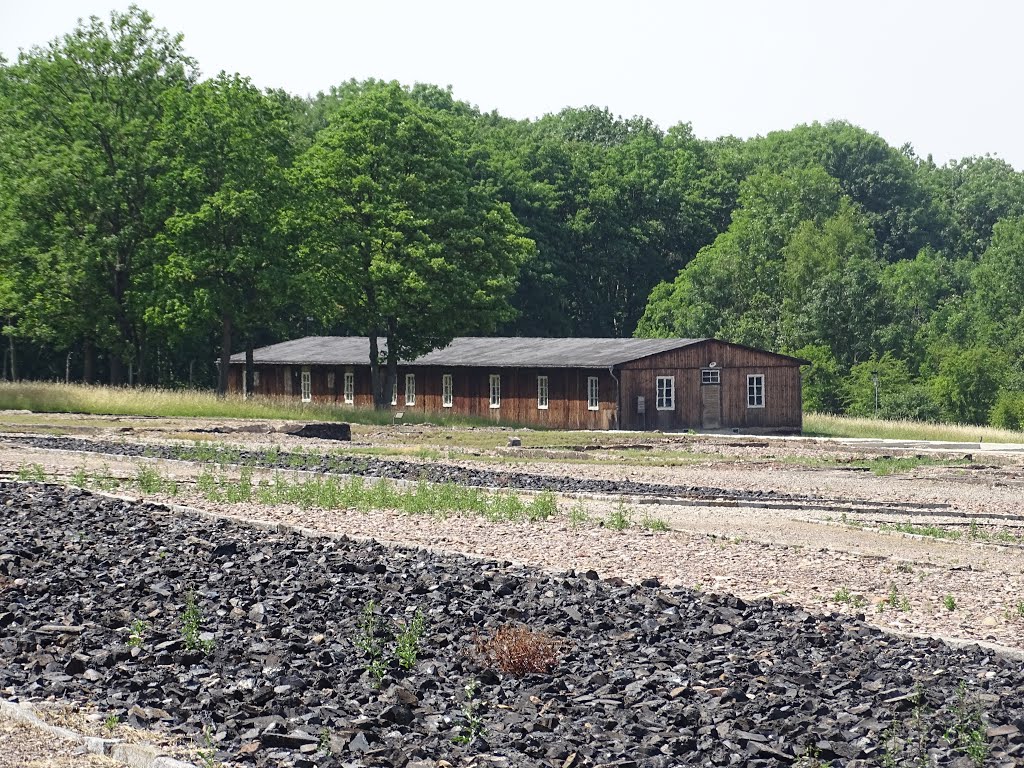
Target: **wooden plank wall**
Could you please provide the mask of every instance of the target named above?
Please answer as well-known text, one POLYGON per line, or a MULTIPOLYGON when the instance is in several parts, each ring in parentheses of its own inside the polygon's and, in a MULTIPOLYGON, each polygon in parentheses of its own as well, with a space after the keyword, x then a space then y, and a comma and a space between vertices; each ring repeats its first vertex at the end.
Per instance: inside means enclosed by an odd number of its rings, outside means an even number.
MULTIPOLYGON (((614 426, 617 385, 607 370, 502 368, 497 369, 422 367, 398 367, 398 403, 392 407, 393 411, 466 415, 488 420, 576 429, 609 429, 614 426), (549 376, 549 404, 547 409, 538 409, 537 376, 549 376), (501 399, 499 408, 490 408, 490 374, 501 375, 501 399), (588 380, 590 376, 598 376, 599 408, 593 411, 588 409, 588 380), (442 406, 442 376, 451 373, 453 384, 453 408, 442 406), (408 372, 416 376, 416 405, 406 406, 405 377, 408 372)), ((312 402, 344 405, 344 373, 355 373, 355 407, 373 408, 369 366, 327 366, 311 365, 312 402), (328 388, 328 375, 334 373, 334 387, 328 388)), ((266 396, 289 396, 298 400, 301 394, 301 366, 290 366, 291 388, 290 396, 285 385, 285 365, 255 365, 261 380, 254 393, 266 396)), ((241 365, 231 365, 231 392, 241 392, 241 365)))
MULTIPOLYGON (((714 362, 721 375, 721 428, 789 432, 798 432, 802 425, 800 364, 788 357, 711 340, 695 345, 625 363, 619 370, 622 410, 619 429, 702 430, 701 371, 714 362), (675 408, 671 411, 656 410, 656 377, 675 376, 675 408), (747 374, 765 375, 764 408, 747 408, 747 374), (638 394, 646 398, 646 416, 638 416, 636 401, 638 394)), ((571 429, 608 429, 616 427, 617 383, 608 370, 511 368, 496 369, 423 367, 399 367, 397 411, 424 413, 454 413, 489 420, 571 429), (587 407, 587 376, 599 377, 599 409, 591 412, 587 407), (501 407, 489 408, 489 374, 501 374, 501 407), (549 376, 549 409, 537 409, 537 375, 549 376), (453 376, 454 408, 442 407, 442 376, 447 372, 453 376), (405 404, 405 373, 416 375, 416 402, 412 407, 405 404)), ((313 402, 343 404, 344 372, 355 373, 355 407, 372 408, 369 365, 323 366, 310 366, 313 402), (328 373, 335 373, 333 387, 328 388, 328 373)), ((254 390, 256 394, 300 398, 301 366, 257 365, 261 382, 254 390)), ((242 365, 231 365, 231 390, 240 393, 242 365)))
POLYGON ((799 431, 802 425, 801 382, 799 363, 786 357, 716 341, 708 342, 630 362, 622 366, 622 427, 626 429, 658 429, 663 430, 702 429, 701 390, 701 371, 715 362, 721 378, 721 429, 746 428, 769 431, 799 431), (675 376, 675 410, 659 412, 656 407, 656 379, 660 376, 675 376), (764 408, 747 408, 747 374, 761 374, 765 376, 764 408), (637 396, 646 397, 646 417, 637 414, 637 396))

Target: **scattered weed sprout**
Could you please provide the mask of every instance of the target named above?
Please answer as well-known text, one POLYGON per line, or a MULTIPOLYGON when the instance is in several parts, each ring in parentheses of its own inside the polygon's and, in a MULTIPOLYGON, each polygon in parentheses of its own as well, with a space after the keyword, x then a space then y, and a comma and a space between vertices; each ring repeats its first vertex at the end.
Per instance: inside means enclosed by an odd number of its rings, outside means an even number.
POLYGON ((110 714, 103 720, 103 727, 108 735, 112 735, 117 729, 120 723, 120 719, 118 715, 114 714, 110 714))
POLYGON ((150 626, 148 623, 139 619, 135 619, 131 624, 128 643, 129 647, 141 647, 143 643, 150 626))
POLYGON ((396 655, 402 668, 408 670, 415 666, 419 651, 419 644, 425 628, 425 620, 422 610, 418 609, 413 617, 409 620, 405 626, 396 636, 396 655))
POLYGON ((989 747, 986 736, 986 727, 980 702, 977 698, 969 695, 965 683, 961 682, 957 691, 957 699, 951 707, 953 722, 946 730, 945 737, 956 749, 964 754, 979 768, 984 765, 989 753, 989 747))
POLYGON ((213 639, 204 639, 201 635, 202 613, 196 601, 195 593, 190 591, 186 594, 185 606, 181 615, 181 628, 182 636, 185 646, 188 650, 199 650, 208 654, 213 650, 214 644, 213 639))
POLYGON ((27 465, 24 464, 20 465, 17 471, 17 478, 22 481, 39 482, 46 482, 46 474, 44 469, 39 463, 32 463, 27 465))
POLYGON ((616 531, 623 531, 629 528, 632 523, 632 511, 620 500, 614 509, 608 516, 605 522, 606 527, 616 531))
POLYGON ((514 492, 504 491, 491 492, 450 482, 405 484, 379 479, 369 482, 359 475, 343 479, 322 476, 291 480, 278 471, 272 478, 254 482, 251 468, 244 466, 237 479, 205 469, 196 482, 196 489, 207 501, 237 503, 254 500, 265 506, 293 505, 302 509, 354 509, 363 512, 374 510, 395 510, 405 514, 444 517, 453 514, 476 515, 495 522, 543 522, 558 514, 557 496, 549 490, 524 499, 514 492))
POLYGON ((399 667, 407 671, 414 667, 420 654, 421 642, 426 626, 425 616, 421 609, 417 609, 414 615, 403 624, 391 628, 381 621, 379 604, 371 600, 364 606, 357 629, 357 633, 352 639, 353 644, 364 654, 366 661, 366 671, 379 687, 393 660, 397 660, 399 667))
POLYGON ((366 655, 366 670, 379 687, 387 670, 387 663, 384 656, 384 645, 379 636, 379 625, 378 606, 376 602, 371 600, 364 607, 358 627, 357 634, 353 639, 353 644, 366 655))
POLYGON ((452 738, 453 743, 467 745, 483 734, 484 723, 478 709, 478 702, 479 682, 472 678, 464 687, 463 692, 464 700, 461 712, 464 720, 461 732, 452 738))
POLYGON ((946 594, 942 599, 942 602, 947 611, 951 612, 955 610, 957 606, 955 598, 951 595, 946 594))
POLYGON ((640 521, 640 526, 648 531, 657 532, 666 532, 670 530, 668 522, 661 518, 645 514, 640 521))
POLYGON ((888 609, 897 610, 904 612, 910 610, 910 603, 908 598, 904 596, 900 596, 897 586, 895 584, 891 584, 889 592, 886 597, 877 604, 877 612, 883 612, 888 609))
POLYGON ((572 529, 576 529, 586 524, 590 520, 585 506, 581 500, 577 500, 568 513, 568 518, 569 524, 572 529))

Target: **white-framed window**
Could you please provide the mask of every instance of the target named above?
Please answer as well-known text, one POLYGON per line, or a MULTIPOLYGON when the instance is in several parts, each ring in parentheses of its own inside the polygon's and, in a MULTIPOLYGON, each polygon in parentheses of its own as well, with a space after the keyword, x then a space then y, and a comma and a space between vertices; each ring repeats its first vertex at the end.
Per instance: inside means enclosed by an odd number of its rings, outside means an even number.
POLYGON ((658 376, 656 379, 656 406, 657 410, 674 410, 674 376, 658 376))
POLYGON ((538 410, 547 410, 549 406, 549 376, 537 376, 537 406, 538 410))
POLYGON ((764 401, 764 374, 752 374, 747 376, 747 408, 763 408, 765 404, 764 401))
POLYGON ((327 386, 328 390, 333 391, 335 386, 336 380, 335 372, 327 372, 327 386))
POLYGON ((415 374, 406 374, 405 381, 405 406, 414 406, 416 401, 416 393, 415 374))
POLYGON ((260 372, 257 370, 253 372, 253 388, 260 386, 260 372))
POLYGON ((587 379, 588 393, 588 410, 599 410, 599 380, 597 376, 592 376, 587 379))
POLYGON ((489 377, 489 407, 493 409, 500 408, 501 396, 501 378, 499 374, 491 374, 489 377))
POLYGON ((453 406, 453 376, 450 374, 443 374, 442 379, 442 406, 448 408, 453 406))
POLYGON ((391 402, 391 406, 396 406, 398 401, 398 386, 397 375, 393 383, 391 402))
POLYGON ((701 381, 702 385, 711 385, 720 384, 720 369, 703 369, 701 373, 701 381))
POLYGON ((344 382, 343 397, 346 404, 354 404, 354 372, 346 372, 344 376, 344 382))
POLYGON ((301 401, 305 403, 311 402, 311 373, 309 367, 304 367, 301 371, 301 401))

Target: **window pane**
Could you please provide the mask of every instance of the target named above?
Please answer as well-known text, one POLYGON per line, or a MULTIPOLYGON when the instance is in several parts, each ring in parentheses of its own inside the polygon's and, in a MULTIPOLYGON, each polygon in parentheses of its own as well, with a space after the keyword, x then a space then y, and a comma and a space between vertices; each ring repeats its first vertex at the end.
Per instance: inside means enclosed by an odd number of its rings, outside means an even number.
POLYGON ((538 409, 547 409, 549 405, 549 393, 548 376, 537 376, 538 396, 538 409))
POLYGON ((660 410, 674 410, 674 377, 667 376, 665 377, 657 377, 656 382, 656 407, 660 410))
POLYGON ((408 406, 415 406, 415 374, 407 374, 405 381, 405 404, 408 406))
POLYGON ((489 404, 491 408, 500 408, 500 375, 491 374, 489 378, 489 387, 490 393, 489 404))
POLYGON ((444 374, 442 378, 442 403, 443 407, 452 407, 453 403, 453 380, 451 374, 444 374))

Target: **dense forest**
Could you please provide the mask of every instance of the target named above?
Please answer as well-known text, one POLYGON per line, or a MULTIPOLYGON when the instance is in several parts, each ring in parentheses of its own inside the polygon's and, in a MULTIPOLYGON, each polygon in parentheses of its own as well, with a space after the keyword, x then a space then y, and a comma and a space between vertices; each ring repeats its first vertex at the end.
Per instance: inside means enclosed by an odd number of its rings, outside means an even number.
POLYGON ((389 339, 374 373, 381 395, 399 356, 417 355, 458 335, 611 336, 713 336, 806 358, 804 397, 806 409, 1019 427, 1024 417, 1021 323, 1024 306, 1024 176, 994 157, 975 157, 940 165, 846 122, 804 125, 747 140, 697 138, 685 122, 664 130, 642 117, 622 119, 598 107, 573 108, 525 122, 482 112, 435 85, 347 81, 311 99, 258 88, 240 74, 201 79, 179 36, 160 30, 143 10, 83 22, 67 36, 0 63, 0 317, 4 337, 3 376, 173 386, 220 384, 216 356, 311 333, 353 333, 389 339))

